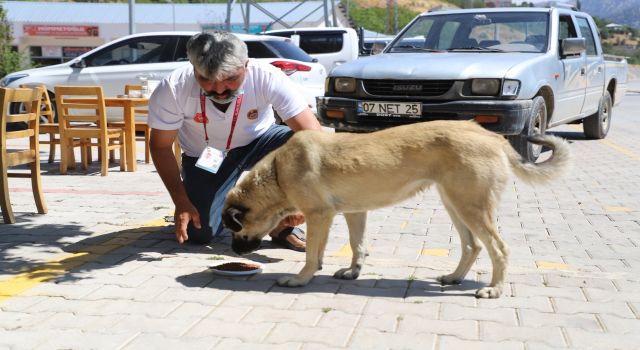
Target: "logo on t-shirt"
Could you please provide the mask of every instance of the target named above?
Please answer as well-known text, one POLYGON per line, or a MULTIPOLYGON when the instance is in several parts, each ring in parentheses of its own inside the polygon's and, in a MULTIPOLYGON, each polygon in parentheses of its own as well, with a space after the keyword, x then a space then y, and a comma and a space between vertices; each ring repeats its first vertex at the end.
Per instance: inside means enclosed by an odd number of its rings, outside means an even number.
POLYGON ((202 113, 196 113, 193 119, 197 123, 203 123, 203 119, 204 121, 204 122, 208 123, 208 118, 204 117, 203 117, 202 113))
POLYGON ((251 109, 247 114, 247 119, 252 120, 254 120, 258 118, 258 110, 256 109, 251 109))

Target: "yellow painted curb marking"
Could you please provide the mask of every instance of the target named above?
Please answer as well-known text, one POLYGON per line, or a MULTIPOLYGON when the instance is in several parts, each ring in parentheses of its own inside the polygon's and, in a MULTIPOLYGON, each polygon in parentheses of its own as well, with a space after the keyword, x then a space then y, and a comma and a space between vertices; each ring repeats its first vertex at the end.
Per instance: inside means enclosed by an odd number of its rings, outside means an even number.
POLYGON ((42 265, 27 272, 21 273, 13 277, 0 282, 0 302, 11 297, 19 294, 45 281, 61 275, 68 270, 79 266, 89 261, 84 258, 90 253, 84 252, 71 254, 66 254, 59 259, 50 261, 42 265))
POLYGON ((605 139, 601 139, 600 142, 616 150, 621 153, 626 155, 631 158, 635 160, 640 160, 640 155, 637 154, 630 150, 626 148, 613 143, 605 139))
POLYGON ((66 254, 43 264, 30 270, 16 275, 4 280, 0 280, 0 302, 22 293, 36 286, 41 283, 52 279, 62 275, 72 269, 80 266, 89 262, 95 261, 98 257, 116 249, 127 245, 154 231, 146 229, 146 227, 169 226, 163 219, 158 219, 142 225, 141 229, 125 230, 126 236, 113 238, 95 245, 82 248, 78 252, 66 254))
POLYGON ((442 257, 449 256, 449 250, 447 249, 436 249, 430 248, 432 249, 422 249, 421 254, 421 255, 432 256, 437 256, 442 257))
POLYGON ((606 210, 608 212, 628 212, 632 211, 632 209, 625 207, 611 206, 613 207, 607 207, 606 210))
MULTIPOLYGON (((420 253, 421 255, 432 256, 444 257, 449 256, 449 249, 422 249, 420 253)), ((331 256, 338 257, 351 257, 353 254, 349 244, 346 244, 333 254, 331 256)))
POLYGON ((569 264, 551 262, 541 261, 535 261, 536 265, 539 269, 558 270, 569 270, 570 268, 569 264))
MULTIPOLYGON (((635 160, 640 160, 640 155, 639 155, 628 149, 624 147, 618 145, 606 139, 600 139, 599 142, 610 147, 619 152, 635 160)), ((575 130, 580 131, 583 129, 579 126, 575 125, 571 125, 569 126, 575 130)))

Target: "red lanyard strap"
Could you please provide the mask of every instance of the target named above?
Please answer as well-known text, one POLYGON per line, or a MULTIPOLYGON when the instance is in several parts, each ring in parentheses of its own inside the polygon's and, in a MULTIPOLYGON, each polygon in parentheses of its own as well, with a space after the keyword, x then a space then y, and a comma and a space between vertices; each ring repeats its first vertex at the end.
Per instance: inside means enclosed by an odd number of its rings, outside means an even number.
POLYGON ((208 139, 208 136, 206 126, 207 120, 208 122, 206 115, 206 108, 205 99, 203 94, 201 94, 200 97, 201 110, 202 120, 203 125, 204 129, 205 136, 205 140, 208 146, 209 137, 208 139))
POLYGON ((232 123, 226 146, 226 152, 228 153, 230 149, 231 143, 232 138, 238 117, 240 108, 243 98, 243 93, 236 98, 236 102, 234 110, 232 123))
MULTIPOLYGON (((226 146, 226 152, 228 153, 230 149, 232 138, 234 132, 243 98, 243 93, 236 98, 236 100, 231 127, 226 146)), ((205 136, 205 140, 207 144, 209 140, 207 131, 206 124, 208 120, 206 114, 206 106, 205 99, 203 94, 201 94, 200 99, 202 118, 203 125, 205 136)))

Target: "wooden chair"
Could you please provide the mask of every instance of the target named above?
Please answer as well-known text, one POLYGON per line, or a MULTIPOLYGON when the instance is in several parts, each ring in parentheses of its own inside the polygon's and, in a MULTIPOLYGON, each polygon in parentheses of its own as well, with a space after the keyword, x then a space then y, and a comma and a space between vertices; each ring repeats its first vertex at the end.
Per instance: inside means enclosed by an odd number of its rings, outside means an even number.
POLYGON ((40 108, 42 91, 38 88, 34 89, 16 88, 0 88, 0 127, 1 131, 0 138, 0 166, 2 173, 0 177, 0 205, 5 223, 14 224, 15 220, 9 196, 8 177, 30 178, 38 213, 47 214, 47 207, 43 196, 40 171, 39 144, 38 140, 39 136, 40 108), (29 143, 28 148, 8 149, 7 140, 28 138, 29 143), (27 129, 18 131, 7 131, 7 123, 24 122, 28 125, 27 129), (25 107, 25 111, 18 114, 10 114, 8 106, 12 103, 22 103, 25 107), (7 168, 19 165, 29 165, 29 172, 9 172, 7 168))
POLYGON ((107 127, 105 102, 102 88, 98 86, 55 86, 54 90, 56 97, 57 112, 60 128, 61 159, 60 170, 61 174, 66 174, 70 164, 74 164, 73 157, 74 148, 79 147, 81 151, 83 169, 87 169, 92 146, 97 146, 100 154, 99 158, 101 163, 101 175, 106 176, 108 172, 109 151, 119 149, 120 163, 120 170, 125 171, 125 155, 124 132, 123 128, 111 128, 107 127), (93 126, 85 126, 88 121, 93 126))
POLYGON ((60 145, 60 141, 58 137, 59 131, 59 126, 55 119, 55 115, 46 86, 43 84, 37 84, 21 84, 20 88, 40 88, 42 92, 41 101, 41 108, 40 112, 41 116, 40 126, 39 130, 40 134, 49 134, 49 140, 40 140, 39 144, 49 144, 49 154, 48 163, 53 163, 55 156, 56 145, 60 145), (46 117, 46 123, 44 120, 46 117))
MULTIPOLYGON (((136 133, 140 132, 144 134, 140 137, 136 137, 136 141, 144 141, 145 147, 145 163, 150 163, 150 129, 148 125, 146 120, 138 120, 138 117, 142 117, 146 118, 148 115, 148 109, 136 109, 135 112, 136 121, 135 122, 135 129, 136 133)), ((125 94, 129 95, 131 91, 139 91, 142 96, 143 89, 142 85, 125 85, 125 94)), ((118 121, 114 122, 109 122, 109 127, 113 127, 124 128, 124 121, 118 121)))

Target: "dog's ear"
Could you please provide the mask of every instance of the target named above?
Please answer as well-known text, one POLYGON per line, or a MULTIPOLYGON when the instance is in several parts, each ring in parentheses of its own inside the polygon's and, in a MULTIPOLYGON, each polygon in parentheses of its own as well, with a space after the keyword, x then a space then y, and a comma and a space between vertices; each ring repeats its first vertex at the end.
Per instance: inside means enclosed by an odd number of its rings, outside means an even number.
POLYGON ((242 230, 242 221, 244 217, 246 209, 237 207, 228 207, 222 216, 223 225, 230 229, 234 232, 238 232, 242 230))

